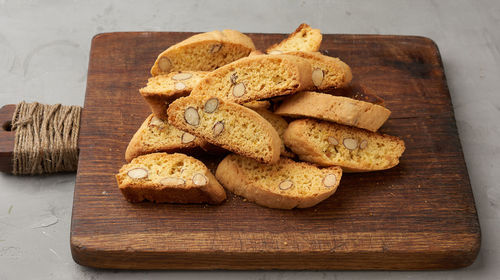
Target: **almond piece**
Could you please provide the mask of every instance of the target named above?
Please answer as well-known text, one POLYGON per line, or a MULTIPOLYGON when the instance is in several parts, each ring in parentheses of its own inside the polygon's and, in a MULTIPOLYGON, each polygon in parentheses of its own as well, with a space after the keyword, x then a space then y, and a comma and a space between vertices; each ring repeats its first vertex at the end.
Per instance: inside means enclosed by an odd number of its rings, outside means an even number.
POLYGON ((185 180, 181 178, 173 177, 168 177, 161 179, 160 182, 161 185, 172 186, 182 186, 185 184, 185 180))
POLYGON ((144 168, 136 168, 129 170, 127 173, 128 176, 133 179, 141 179, 147 177, 148 177, 148 170, 144 168))
POLYGON ((210 53, 215 53, 219 51, 220 51, 221 47, 222 49, 222 44, 216 44, 212 45, 212 46, 210 50, 210 53))
POLYGON ((350 150, 354 150, 358 147, 358 143, 356 139, 350 138, 344 138, 343 143, 346 148, 350 150))
POLYGON ((179 73, 175 75, 171 78, 174 80, 178 81, 190 79, 193 75, 190 73, 179 73))
POLYGON ((182 90, 186 88, 186 85, 185 84, 181 82, 176 82, 174 86, 176 90, 182 90))
POLYGON ((190 133, 184 132, 181 137, 181 143, 186 144, 191 142, 195 140, 196 138, 197 137, 191 134, 190 133))
POLYGON ((213 129, 213 136, 216 137, 220 135, 223 132, 224 128, 224 122, 222 121, 218 121, 218 122, 214 124, 213 129))
POLYGON ((279 184, 279 188, 282 190, 286 190, 292 188, 294 184, 293 183, 291 180, 288 179, 283 181, 279 184))
POLYGON ((282 54, 283 52, 279 50, 274 50, 268 53, 269 55, 273 55, 282 54))
POLYGON ((230 80, 231 84, 234 85, 235 85, 238 78, 238 76, 236 72, 235 71, 232 75, 231 73, 230 80))
POLYGON ((323 182, 324 186, 328 188, 335 186, 337 179, 335 174, 328 174, 324 177, 323 182))
POLYGON ((243 97, 241 96, 245 95, 246 91, 244 83, 241 82, 241 83, 236 84, 233 88, 232 94, 236 97, 243 97))
POLYGON ((188 107, 185 111, 184 116, 185 122, 193 126, 198 126, 200 122, 200 118, 196 108, 192 107, 188 107))
POLYGON ((334 137, 333 136, 329 136, 327 140, 331 145, 335 145, 335 146, 339 144, 338 140, 334 137))
POLYGON ((200 173, 197 173, 193 175, 192 179, 193 183, 197 186, 203 186, 207 184, 208 184, 208 178, 204 175, 200 173))
POLYGON ((215 112, 218 108, 219 104, 219 100, 216 98, 209 98, 205 103, 204 107, 204 111, 207 113, 211 113, 215 112))
POLYGON ((360 144, 360 149, 365 149, 367 146, 367 140, 362 140, 360 144))
POLYGON ((153 116, 150 121, 150 126, 157 126, 159 127, 164 125, 164 122, 162 120, 155 116, 153 116))
POLYGON ((166 57, 161 57, 158 63, 158 65, 159 67, 162 72, 170 72, 171 68, 172 68, 172 64, 170 60, 166 57))
POLYGON ((317 68, 313 70, 312 74, 312 78, 313 84, 317 87, 319 87, 321 85, 324 78, 324 74, 322 70, 318 68, 317 68))

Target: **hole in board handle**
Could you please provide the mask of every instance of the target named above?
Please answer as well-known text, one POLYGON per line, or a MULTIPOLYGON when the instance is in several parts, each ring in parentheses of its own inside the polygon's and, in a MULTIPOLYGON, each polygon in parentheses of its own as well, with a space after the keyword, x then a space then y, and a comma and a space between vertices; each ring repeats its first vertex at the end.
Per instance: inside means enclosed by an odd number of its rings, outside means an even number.
POLYGON ((8 122, 4 122, 2 125, 2 129, 6 131, 12 131, 12 122, 10 121, 6 121, 8 122))

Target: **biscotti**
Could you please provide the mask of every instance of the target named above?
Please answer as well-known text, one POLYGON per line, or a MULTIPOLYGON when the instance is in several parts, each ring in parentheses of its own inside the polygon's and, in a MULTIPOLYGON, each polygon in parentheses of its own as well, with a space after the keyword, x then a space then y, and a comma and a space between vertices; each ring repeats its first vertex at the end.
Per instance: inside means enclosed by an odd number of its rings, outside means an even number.
POLYGON ((292 33, 285 39, 279 43, 275 44, 268 48, 266 52, 269 54, 280 54, 285 52, 294 51, 318 51, 320 47, 322 39, 322 35, 319 29, 312 29, 308 24, 303 23, 292 33))
POLYGON ((269 101, 263 100, 255 100, 257 101, 252 101, 242 104, 244 106, 251 109, 268 109, 271 107, 271 103, 269 101))
POLYGON ((180 130, 165 122, 151 114, 143 123, 132 138, 126 150, 125 157, 126 161, 129 162, 134 158, 141 155, 157 152, 164 152, 171 153, 175 152, 192 153, 197 152, 204 141, 189 133, 180 130))
POLYGON ((369 130, 375 132, 383 125, 388 118, 391 112, 383 106, 378 105, 345 97, 335 96, 328 94, 307 91, 298 93, 285 99, 275 112, 277 114, 282 116, 297 117, 310 117, 335 122, 341 124, 352 126, 369 130))
POLYGON ((151 108, 154 115, 162 119, 167 119, 166 112, 168 106, 171 102, 180 97, 186 96, 190 94, 193 88, 208 72, 200 71, 184 71, 182 72, 172 72, 168 74, 155 76, 148 79, 147 85, 139 90, 141 94, 145 99, 151 108))
POLYGON ((286 158, 281 158, 278 163, 271 165, 267 165, 259 163, 251 159, 232 154, 224 158, 217 168, 216 173, 216 177, 223 186, 232 192, 260 205, 272 208, 286 209, 311 207, 331 196, 336 190, 341 179, 342 173, 342 169, 338 167, 318 168, 313 165, 301 162, 295 162, 286 158))
POLYGON ((282 141, 281 146, 281 156, 284 156, 293 158, 295 155, 286 149, 284 144, 283 141, 283 135, 286 130, 288 126, 288 122, 278 115, 275 114, 265 109, 261 108, 252 109, 258 113, 272 125, 278 133, 279 136, 282 141))
POLYGON ((241 105, 210 96, 195 96, 191 96, 178 99, 171 104, 167 112, 169 123, 184 131, 188 132, 201 138, 210 143, 231 151, 240 154, 253 158, 264 163, 273 163, 279 160, 281 140, 275 129, 264 118, 254 111, 241 105))
POLYGON ((226 199, 226 194, 223 188, 212 174, 203 163, 191 157, 181 154, 154 153, 137 157, 127 164, 122 167, 116 177, 119 188, 126 199, 131 202, 140 202, 145 200, 159 203, 163 202, 178 203, 203 203, 218 204, 222 202, 226 199))
POLYGON ((249 37, 235 30, 219 30, 209 32, 195 35, 185 40, 170 47, 160 54, 156 60, 151 70, 151 74, 154 76, 161 74, 166 74, 175 71, 211 71, 231 62, 247 56, 256 48, 249 37))
POLYGON ((302 119, 291 122, 284 135, 284 139, 285 145, 291 149, 302 160, 314 163, 323 166, 330 166, 334 165, 341 166, 345 172, 360 172, 382 170, 391 168, 395 166, 399 163, 399 159, 405 150, 405 145, 403 141, 397 137, 371 132, 365 130, 333 123, 308 119, 302 119))
POLYGON ((285 54, 301 57, 308 60, 312 67, 312 81, 317 90, 325 91, 334 88, 340 88, 348 86, 352 79, 352 73, 349 66, 338 58, 323 55, 318 52, 306 52, 297 51, 293 52, 288 52, 285 54))
POLYGON ((258 55, 241 59, 224 66, 210 73, 196 85, 192 91, 191 95, 211 96, 241 104, 251 101, 289 94, 308 89, 312 87, 311 65, 307 60, 300 57, 288 55, 258 55))

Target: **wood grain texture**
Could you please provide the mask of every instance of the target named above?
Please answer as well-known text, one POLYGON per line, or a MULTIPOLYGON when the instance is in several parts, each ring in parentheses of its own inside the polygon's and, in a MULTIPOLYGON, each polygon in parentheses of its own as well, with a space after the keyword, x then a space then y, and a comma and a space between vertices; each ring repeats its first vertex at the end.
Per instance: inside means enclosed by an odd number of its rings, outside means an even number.
POLYGON ((15 140, 15 131, 11 131, 11 123, 13 115, 15 111, 16 105, 12 104, 8 104, 0 108, 0 172, 8 173, 12 173, 13 169, 12 161, 13 157, 14 146, 15 140))
MULTIPOLYGON (((131 204, 124 200, 117 187, 114 175, 125 162, 124 153, 129 140, 150 112, 137 90, 147 82, 150 68, 158 54, 169 46, 188 37, 194 33, 147 33, 109 33, 97 35, 92 42, 86 96, 80 135, 80 159, 75 189, 71 233, 71 250, 76 263, 88 266, 107 268, 150 269, 385 269, 393 270, 449 269, 467 266, 474 261, 480 246, 480 231, 473 197, 457 131, 450 98, 438 49, 432 41, 424 37, 362 35, 324 35, 322 50, 332 56, 338 56, 352 67, 355 82, 374 90, 385 100, 385 105, 394 113, 380 131, 404 138, 407 149, 397 167, 386 171, 357 174, 345 174, 337 192, 331 197, 313 208, 289 211, 264 208, 231 195, 221 206, 157 204, 149 203, 131 204)), ((276 34, 249 34, 258 48, 263 49, 287 36, 276 34)))

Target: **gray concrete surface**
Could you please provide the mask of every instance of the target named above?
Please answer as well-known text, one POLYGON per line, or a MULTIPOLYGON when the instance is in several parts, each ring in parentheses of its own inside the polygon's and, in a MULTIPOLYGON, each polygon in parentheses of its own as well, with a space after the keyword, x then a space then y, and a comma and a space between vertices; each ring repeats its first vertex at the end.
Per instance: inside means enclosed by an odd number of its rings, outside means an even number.
POLYGON ((429 272, 286 272, 282 271, 260 272, 230 272, 226 271, 204 272, 140 272, 96 270, 79 266, 73 262, 69 249, 69 234, 73 189, 75 178, 74 174, 39 177, 14 177, 0 173, 0 279, 192 279, 196 278, 213 279, 500 279, 500 273, 500 171, 500 94, 499 90, 500 64, 500 1, 311 1, 275 1, 265 0, 243 1, 214 1, 188 0, 176 2, 170 1, 14 1, 0 0, 0 104, 16 103, 22 100, 83 105, 89 49, 92 36, 100 32, 125 31, 209 31, 214 29, 231 28, 246 32, 275 32, 288 33, 302 22, 306 22, 326 33, 372 33, 428 36, 437 42, 442 55, 461 139, 478 209, 482 231, 482 248, 476 263, 462 270, 429 272))

